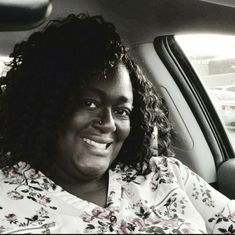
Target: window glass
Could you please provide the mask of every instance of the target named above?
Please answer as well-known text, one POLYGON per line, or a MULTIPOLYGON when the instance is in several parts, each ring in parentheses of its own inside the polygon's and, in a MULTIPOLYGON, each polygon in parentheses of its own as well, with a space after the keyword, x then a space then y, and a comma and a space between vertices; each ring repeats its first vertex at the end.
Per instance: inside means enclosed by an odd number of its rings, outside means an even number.
POLYGON ((234 149, 235 147, 235 36, 219 35, 181 35, 175 37, 176 40, 185 54, 204 85, 219 115, 227 130, 234 149))
POLYGON ((10 57, 6 56, 0 56, 0 76, 4 76, 6 73, 8 68, 7 66, 7 62, 8 64, 11 60, 10 57))
MULTIPOLYGON (((10 57, 6 56, 0 56, 0 77, 3 76, 5 76, 7 72, 8 68, 7 64, 11 61, 10 57)), ((0 85, 1 92, 2 91, 6 88, 5 87, 4 85, 0 85)))

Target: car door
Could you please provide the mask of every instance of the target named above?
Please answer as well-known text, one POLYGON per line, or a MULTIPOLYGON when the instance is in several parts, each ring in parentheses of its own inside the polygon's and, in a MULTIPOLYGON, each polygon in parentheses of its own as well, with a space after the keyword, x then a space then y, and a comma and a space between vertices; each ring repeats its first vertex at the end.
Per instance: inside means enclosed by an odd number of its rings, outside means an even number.
MULTIPOLYGON (((222 115, 225 107, 223 101, 219 101, 223 103, 218 103, 209 90, 209 82, 200 74, 199 69, 195 66, 193 66, 193 59, 187 54, 186 56, 186 49, 172 36, 164 37, 158 38, 154 42, 156 51, 177 85, 189 106, 198 124, 204 138, 204 142, 199 140, 200 136, 198 132, 193 138, 192 135, 193 143, 192 149, 197 152, 189 157, 194 158, 202 163, 202 165, 193 163, 196 172, 211 181, 210 183, 224 194, 231 198, 235 198, 235 183, 233 179, 235 175, 235 169, 234 150, 235 142, 233 130, 230 131, 224 120, 222 115), (216 178, 212 179, 209 179, 209 175, 204 175, 207 170, 216 178), (196 148, 197 143, 203 151, 201 152, 196 148), (208 146, 208 151, 206 151, 205 146, 208 146), (213 163, 215 164, 213 168, 213 163)), ((232 79, 227 79, 227 76, 233 76, 233 72, 229 74, 225 72, 224 74, 214 75, 210 77, 210 82, 217 86, 218 81, 226 85, 232 79)), ((193 118, 189 123, 184 116, 188 114, 184 111, 181 116, 188 130, 193 122, 193 118)), ((184 161, 186 160, 181 156, 179 151, 176 151, 179 157, 184 161)), ((218 45, 217 46, 221 48, 222 44, 217 40, 218 45)), ((230 103, 231 113, 235 112, 231 107, 231 101, 230 103)), ((192 47, 195 47, 195 44, 191 43, 192 47)), ((233 103, 235 99, 231 98, 233 103)), ((197 132, 190 132, 191 134, 197 132)))

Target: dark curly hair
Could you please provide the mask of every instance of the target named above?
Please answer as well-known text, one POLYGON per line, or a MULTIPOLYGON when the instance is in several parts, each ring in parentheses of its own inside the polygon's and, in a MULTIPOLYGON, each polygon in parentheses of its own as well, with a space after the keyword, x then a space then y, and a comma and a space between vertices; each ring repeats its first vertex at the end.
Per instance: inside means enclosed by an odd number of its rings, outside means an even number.
POLYGON ((67 110, 68 101, 76 92, 76 88, 99 75, 105 79, 109 79, 107 73, 120 62, 124 64, 128 70, 133 88, 134 106, 130 119, 131 125, 131 131, 113 165, 121 162, 123 166, 131 165, 141 174, 145 174, 149 171, 148 162, 156 150, 152 146, 152 134, 155 126, 158 130, 158 155, 170 156, 171 152, 169 148, 171 131, 171 126, 167 118, 167 110, 162 100, 157 95, 151 83, 146 79, 137 65, 128 55, 127 48, 123 46, 113 24, 107 22, 100 16, 91 16, 83 13, 78 15, 71 14, 65 18, 51 21, 42 31, 33 33, 27 40, 15 45, 14 49, 10 56, 13 60, 8 64, 9 70, 1 79, 2 90, 0 102, 0 150, 2 164, 11 165, 21 160, 29 163, 36 169, 44 169, 51 165, 55 156, 55 146, 57 135, 57 131, 63 121, 71 115, 67 110))

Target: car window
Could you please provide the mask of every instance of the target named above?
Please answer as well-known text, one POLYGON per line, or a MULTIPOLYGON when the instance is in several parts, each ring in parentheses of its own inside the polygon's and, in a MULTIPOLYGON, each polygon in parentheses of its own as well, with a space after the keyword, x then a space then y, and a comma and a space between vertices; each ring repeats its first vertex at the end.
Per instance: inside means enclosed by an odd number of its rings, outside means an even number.
POLYGON ((206 89, 208 94, 226 129, 233 147, 235 150, 235 52, 235 37, 227 35, 181 35, 174 37, 187 57, 202 83, 206 89))

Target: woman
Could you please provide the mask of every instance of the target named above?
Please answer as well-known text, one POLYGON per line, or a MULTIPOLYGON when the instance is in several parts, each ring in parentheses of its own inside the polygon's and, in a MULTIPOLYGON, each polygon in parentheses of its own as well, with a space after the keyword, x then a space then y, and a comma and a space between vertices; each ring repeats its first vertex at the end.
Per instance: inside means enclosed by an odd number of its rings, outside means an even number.
POLYGON ((0 232, 5 233, 180 233, 235 232, 234 218, 235 214, 233 202, 215 190, 185 166, 174 158, 169 148, 171 127, 167 119, 167 110, 150 82, 146 80, 139 68, 129 56, 112 24, 105 22, 101 16, 89 16, 84 13, 77 16, 70 14, 67 18, 52 22, 43 31, 32 34, 28 40, 16 45, 11 56, 13 58, 6 76, 0 80, 3 88, 0 104, 1 159, 4 166, 0 173, 0 232), (156 145, 156 136, 158 140, 157 150, 156 145))

